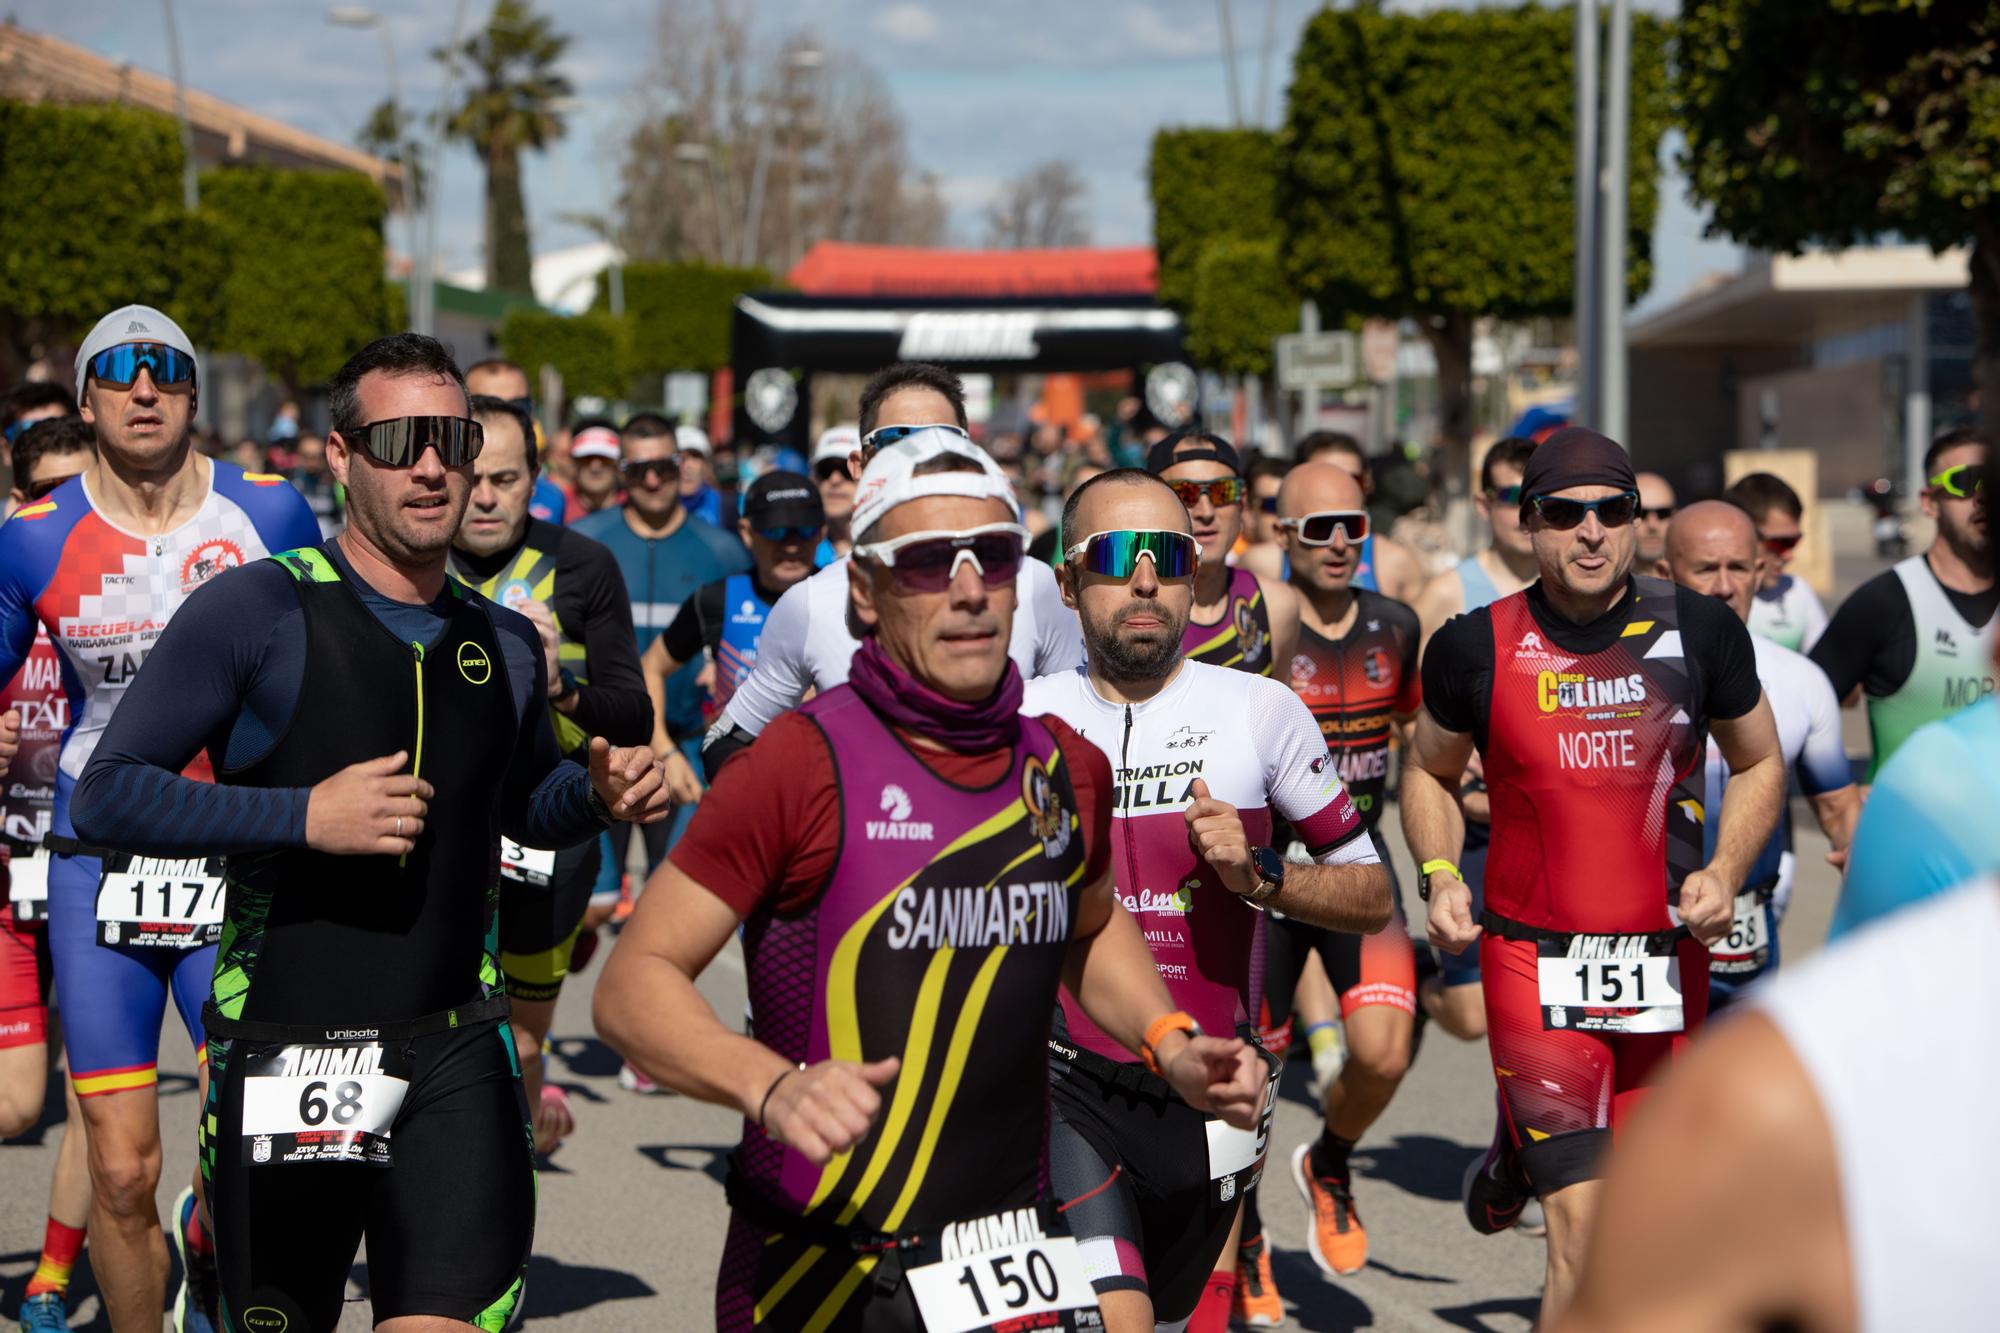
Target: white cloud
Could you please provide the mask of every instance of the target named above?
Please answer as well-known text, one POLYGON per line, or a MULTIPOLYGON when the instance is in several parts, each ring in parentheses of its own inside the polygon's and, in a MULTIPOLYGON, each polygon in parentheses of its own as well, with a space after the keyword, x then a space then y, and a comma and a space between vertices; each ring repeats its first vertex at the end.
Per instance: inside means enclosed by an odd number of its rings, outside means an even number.
POLYGON ((937 16, 926 6, 915 3, 898 3, 885 8, 876 15, 873 25, 878 32, 892 40, 908 44, 922 44, 930 42, 937 36, 940 25, 937 16))
POLYGON ((1126 7, 1121 17, 1124 32, 1138 52, 1147 55, 1166 57, 1183 57, 1201 54, 1212 49, 1208 25, 1170 21, 1150 4, 1131 4, 1126 7))

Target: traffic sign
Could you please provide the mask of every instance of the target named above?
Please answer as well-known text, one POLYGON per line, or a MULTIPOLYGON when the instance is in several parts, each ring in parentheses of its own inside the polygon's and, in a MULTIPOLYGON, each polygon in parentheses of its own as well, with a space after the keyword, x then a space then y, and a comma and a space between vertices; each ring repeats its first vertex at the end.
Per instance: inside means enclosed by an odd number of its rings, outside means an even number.
POLYGON ((1280 389, 1293 391, 1315 388, 1336 388, 1352 384, 1357 378, 1357 348, 1354 334, 1343 332, 1284 335, 1277 339, 1277 376, 1280 389))

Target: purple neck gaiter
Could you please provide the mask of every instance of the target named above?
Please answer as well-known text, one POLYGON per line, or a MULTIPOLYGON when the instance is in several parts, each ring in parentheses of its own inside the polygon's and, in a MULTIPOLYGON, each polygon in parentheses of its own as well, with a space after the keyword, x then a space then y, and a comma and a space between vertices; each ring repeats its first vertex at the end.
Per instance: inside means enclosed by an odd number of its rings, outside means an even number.
POLYGON ((1000 683, 987 699, 972 704, 954 700, 918 680, 884 653, 875 637, 869 636, 851 660, 849 683, 867 704, 894 727, 919 735, 951 750, 970 755, 1011 746, 1017 741, 1023 686, 1018 666, 1010 659, 1000 683))

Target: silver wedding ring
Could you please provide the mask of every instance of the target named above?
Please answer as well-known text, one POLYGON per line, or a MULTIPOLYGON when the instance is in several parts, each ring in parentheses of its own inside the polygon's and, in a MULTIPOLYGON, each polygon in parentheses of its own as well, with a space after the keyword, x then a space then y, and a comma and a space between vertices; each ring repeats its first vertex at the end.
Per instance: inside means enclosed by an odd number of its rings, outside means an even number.
POLYGON ((395 835, 399 838, 402 836, 403 816, 396 817, 395 835))

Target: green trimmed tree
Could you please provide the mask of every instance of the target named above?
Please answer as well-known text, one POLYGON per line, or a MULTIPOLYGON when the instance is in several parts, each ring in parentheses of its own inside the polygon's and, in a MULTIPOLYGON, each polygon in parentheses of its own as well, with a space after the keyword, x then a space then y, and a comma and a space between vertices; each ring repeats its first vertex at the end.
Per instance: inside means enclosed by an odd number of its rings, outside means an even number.
POLYGON ((628 320, 597 311, 571 316, 519 306, 505 314, 499 335, 502 353, 528 370, 532 382, 542 365, 554 366, 562 377, 566 396, 595 396, 612 399, 624 398, 630 386, 628 320))
MULTIPOLYGON (((623 277, 625 312, 631 322, 630 371, 636 376, 655 376, 675 371, 711 372, 729 364, 731 316, 735 299, 746 291, 769 290, 777 285, 767 270, 691 263, 643 263, 624 266, 623 277)), ((600 278, 596 309, 608 309, 608 274, 600 278)))
MULTIPOLYGON (((1518 319, 1568 314, 1573 302, 1573 253, 1571 10, 1536 7, 1393 13, 1367 5, 1320 12, 1306 27, 1296 58, 1285 125, 1278 137, 1277 207, 1287 278, 1334 319, 1353 314, 1414 319, 1434 350, 1438 365, 1442 428, 1447 445, 1463 451, 1473 434, 1472 347, 1475 321, 1482 316, 1518 319)), ((1657 200, 1656 153, 1666 122, 1666 28, 1657 20, 1635 15, 1633 29, 1630 177, 1626 247, 1629 294, 1643 294, 1651 280, 1650 238, 1657 200)))
POLYGON ((0 373, 14 380, 44 347, 78 340, 102 314, 130 302, 152 304, 178 320, 199 344, 213 336, 221 264, 202 220, 182 208, 182 152, 174 121, 156 113, 115 106, 67 106, 0 103, 0 246, 0 373))
POLYGON ((1795 253, 1811 245, 1853 246, 1892 232, 1942 249, 1971 246, 1969 293, 1976 323, 1975 373, 1985 430, 2000 429, 2000 67, 2000 9, 1968 0, 1686 0, 1680 26, 1675 97, 1687 140, 1685 161, 1694 194, 1714 209, 1713 228, 1751 246, 1795 253))
POLYGON ((1184 316, 1188 327, 1188 348, 1199 364, 1227 373, 1264 376, 1270 373, 1275 339, 1296 329, 1300 304, 1283 271, 1276 237, 1254 240, 1226 238, 1213 239, 1204 246, 1196 271, 1195 294, 1184 316))
POLYGON ((359 174, 277 169, 263 166, 227 166, 202 173, 202 213, 226 260, 212 345, 253 358, 292 392, 328 381, 355 349, 394 328, 398 314, 384 272, 384 194, 374 182, 359 174))
POLYGON ((1203 252, 1211 241, 1226 239, 1253 241, 1275 240, 1280 232, 1275 209, 1276 157, 1274 136, 1262 130, 1181 129, 1159 130, 1153 141, 1147 175, 1154 212, 1154 238, 1158 268, 1158 300, 1188 318, 1193 310, 1203 252))

